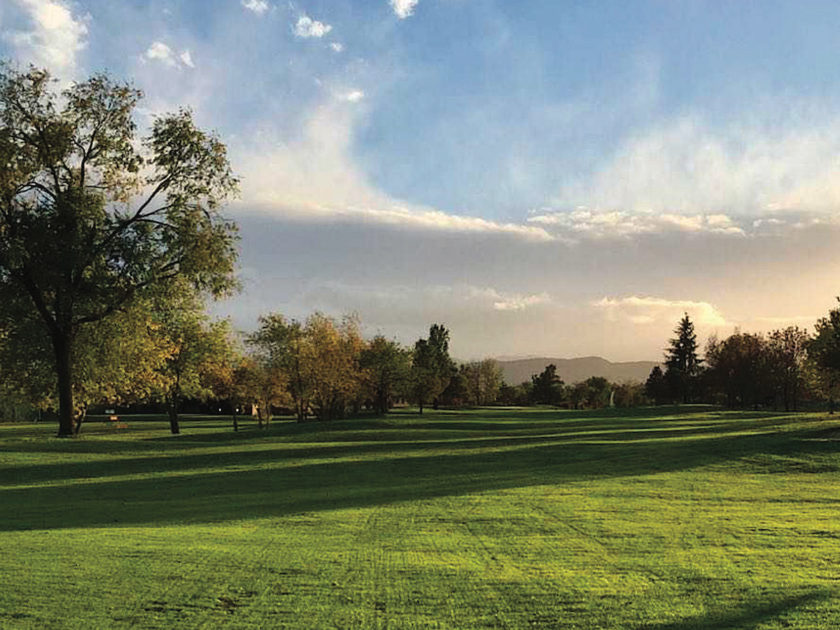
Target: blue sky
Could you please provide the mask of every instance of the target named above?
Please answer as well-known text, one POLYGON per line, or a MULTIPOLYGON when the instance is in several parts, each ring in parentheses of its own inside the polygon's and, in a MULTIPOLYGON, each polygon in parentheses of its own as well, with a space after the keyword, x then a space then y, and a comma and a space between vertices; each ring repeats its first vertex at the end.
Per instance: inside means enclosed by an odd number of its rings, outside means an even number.
POLYGON ((0 4, 0 56, 45 66, 67 82, 102 69, 135 83, 147 93, 137 121, 187 104, 202 126, 216 130, 229 147, 234 168, 242 179, 242 196, 228 211, 242 226, 242 296, 215 308, 245 330, 270 309, 300 318, 313 310, 359 313, 369 332, 382 332, 410 343, 436 320, 450 325, 455 353, 463 357, 539 354, 562 356, 600 354, 612 359, 657 358, 681 312, 693 314, 703 335, 811 324, 833 304, 840 264, 834 245, 840 223, 840 6, 835 2, 707 2, 684 0, 616 2, 449 0, 200 1, 10 0, 0 4))

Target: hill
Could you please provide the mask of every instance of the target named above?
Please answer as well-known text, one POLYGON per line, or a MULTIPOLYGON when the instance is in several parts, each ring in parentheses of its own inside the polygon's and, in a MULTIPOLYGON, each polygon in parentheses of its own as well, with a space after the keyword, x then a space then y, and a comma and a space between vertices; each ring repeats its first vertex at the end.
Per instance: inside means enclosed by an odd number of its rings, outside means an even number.
POLYGON ((657 362, 649 361, 619 362, 614 363, 600 357, 582 357, 570 359, 550 358, 531 358, 515 360, 502 360, 498 361, 507 383, 513 385, 529 381, 532 375, 542 372, 546 366, 553 363, 557 366, 558 375, 568 384, 582 381, 592 376, 602 376, 613 382, 625 382, 629 381, 644 382, 657 362))

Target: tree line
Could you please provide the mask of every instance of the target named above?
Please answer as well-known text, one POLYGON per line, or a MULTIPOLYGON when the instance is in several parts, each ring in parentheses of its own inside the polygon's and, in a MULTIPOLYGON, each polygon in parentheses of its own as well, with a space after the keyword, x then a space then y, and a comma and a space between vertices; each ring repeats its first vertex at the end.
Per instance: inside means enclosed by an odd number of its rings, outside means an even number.
POLYGON ((813 334, 795 325, 766 333, 750 333, 737 330, 724 339, 714 335, 706 341, 705 353, 701 356, 694 325, 686 313, 677 325, 665 353, 664 368, 654 367, 645 384, 645 395, 655 403, 708 403, 724 405, 733 408, 767 408, 797 411, 804 401, 827 399, 832 410, 840 379, 840 308, 835 308, 816 322, 813 334))

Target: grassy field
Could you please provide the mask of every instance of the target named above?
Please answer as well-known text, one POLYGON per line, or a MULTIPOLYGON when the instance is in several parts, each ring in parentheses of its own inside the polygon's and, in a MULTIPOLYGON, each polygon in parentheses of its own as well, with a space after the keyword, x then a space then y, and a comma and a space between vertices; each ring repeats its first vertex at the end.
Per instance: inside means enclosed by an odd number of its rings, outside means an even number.
POLYGON ((323 425, 274 424, 269 430, 230 431, 228 419, 185 419, 181 437, 168 436, 166 423, 132 421, 120 432, 92 422, 80 440, 56 440, 53 425, 0 425, 0 628, 218 628, 701 628, 840 628, 840 421, 820 415, 740 413, 690 408, 589 412, 507 409, 394 415, 384 420, 356 420, 323 425))

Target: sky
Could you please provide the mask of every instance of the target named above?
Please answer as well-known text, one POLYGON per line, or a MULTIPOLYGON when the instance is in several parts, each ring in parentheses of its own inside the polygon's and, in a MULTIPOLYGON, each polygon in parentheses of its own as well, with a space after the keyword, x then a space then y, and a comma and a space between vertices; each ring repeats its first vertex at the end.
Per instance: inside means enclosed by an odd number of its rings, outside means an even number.
POLYGON ((368 335, 380 334, 411 344, 436 321, 450 328, 452 354, 458 358, 599 355, 611 360, 658 360, 684 311, 695 321, 700 341, 738 329, 756 332, 792 325, 809 328, 836 303, 840 283, 840 2, 807 0, 749 2, 497 0, 4 0, 0 5, 0 57, 47 68, 64 83, 104 70, 137 86, 146 94, 137 113, 141 130, 158 115, 188 105, 202 128, 215 130, 228 147, 233 169, 241 179, 241 194, 225 211, 241 226, 240 294, 212 307, 242 330, 254 330, 259 315, 275 311, 296 319, 318 310, 331 315, 358 314, 368 335))

